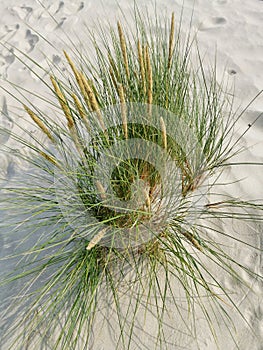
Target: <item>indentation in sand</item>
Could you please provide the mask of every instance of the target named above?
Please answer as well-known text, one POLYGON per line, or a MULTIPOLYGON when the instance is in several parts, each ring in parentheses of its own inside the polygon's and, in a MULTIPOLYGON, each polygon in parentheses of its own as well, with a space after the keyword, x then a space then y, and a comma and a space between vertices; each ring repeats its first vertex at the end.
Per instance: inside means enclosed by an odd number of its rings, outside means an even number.
POLYGON ((26 32, 26 36, 25 37, 27 42, 30 47, 28 51, 27 51, 28 53, 34 50, 35 46, 39 40, 39 39, 38 35, 32 33, 31 30, 28 29, 26 32))
POLYGON ((204 31, 213 29, 218 28, 226 24, 227 23, 227 19, 224 17, 210 17, 212 18, 205 19, 201 24, 199 28, 200 31, 204 31))
MULTIPOLYGON (((6 99, 4 96, 2 104, 2 109, 0 115, 0 126, 5 129, 10 130, 13 128, 13 121, 11 117, 9 115, 7 107, 6 99)), ((0 145, 1 145, 5 144, 8 140, 9 138, 9 134, 7 133, 1 132, 1 129, 0 131, 0 145)))
POLYGON ((231 69, 231 68, 227 70, 227 73, 230 75, 236 75, 237 73, 238 72, 234 69, 231 69))

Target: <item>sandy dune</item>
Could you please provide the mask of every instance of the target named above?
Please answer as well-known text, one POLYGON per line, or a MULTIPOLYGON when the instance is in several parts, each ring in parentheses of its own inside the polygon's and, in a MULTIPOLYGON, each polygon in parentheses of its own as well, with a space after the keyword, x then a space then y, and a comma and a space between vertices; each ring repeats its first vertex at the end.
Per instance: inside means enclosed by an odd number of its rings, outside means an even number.
MULTIPOLYGON (((42 0, 49 13, 35 0, 0 0, 0 41, 15 46, 10 50, 0 46, 0 83, 3 88, 8 86, 4 79, 9 81, 39 94, 42 85, 34 75, 15 57, 14 49, 19 56, 19 50, 34 58, 37 63, 48 70, 48 63, 43 54, 53 63, 63 68, 62 51, 65 46, 64 39, 67 43, 67 36, 74 37, 76 33, 85 47, 84 21, 88 26, 93 26, 93 22, 98 16, 103 23, 109 22, 114 23, 116 16, 123 16, 114 0, 106 0, 102 3, 92 0, 61 1, 57 0, 42 0), (49 16, 54 15, 57 20, 57 25, 49 16)), ((263 0, 196 0, 191 29, 198 32, 199 47, 207 62, 213 62, 215 51, 217 55, 218 76, 223 75, 231 84, 235 84, 236 107, 241 106, 241 111, 256 96, 263 87, 263 0)), ((250 336, 236 315, 237 337, 241 350, 263 350, 263 288, 252 281, 247 281, 256 289, 248 298, 240 293, 238 297, 240 307, 253 327, 258 338, 250 336)), ((245 166, 230 167, 227 176, 229 182, 243 179, 230 188, 224 188, 239 198, 254 200, 263 200, 263 167, 259 165, 251 167, 245 166)), ((241 144, 246 150, 236 158, 242 162, 263 162, 263 114, 241 140, 241 144)), ((7 154, 1 150, 6 145, 12 145, 7 136, 0 133, 0 185, 5 186, 15 173, 24 168, 23 162, 17 163, 12 154, 7 154)), ((18 128, 17 102, 1 90, 0 95, 0 125, 21 133, 18 128)), ((238 138, 263 111, 263 93, 247 110, 237 125, 235 137, 238 138)), ((254 271, 263 274, 263 258, 248 250, 242 250, 237 246, 230 249, 254 271)), ((226 229, 245 239, 250 241, 263 249, 263 235, 249 231, 245 224, 236 223, 226 229)), ((196 313, 199 324, 199 345, 201 350, 211 350, 216 349, 213 338, 207 335, 206 324, 196 313)), ((157 0, 157 9, 169 14, 173 11, 177 14, 181 12, 182 0, 157 0)), ((114 349, 114 343, 105 330, 97 338, 92 349, 114 349)), ((187 32, 193 8, 193 0, 184 0, 183 32, 187 32)), ((234 349, 234 345, 224 332, 224 327, 222 327, 219 341, 220 349, 234 349)), ((12 242, 4 242, 0 231, 0 256, 6 255, 12 248, 12 242)), ((130 7, 128 0, 119 0, 122 10, 129 16, 130 7)), ((144 0, 139 2, 141 7, 147 6, 152 13, 151 1, 144 0)), ((181 349, 196 349, 196 345, 187 343, 181 349)), ((225 284, 234 291, 235 287, 222 277, 225 284)), ((5 290, 0 297, 0 303, 9 292, 5 290)), ((171 338, 177 336, 175 329, 169 333, 171 338)), ((10 267, 0 263, 2 271, 10 267)), ((147 328, 151 330, 151 320, 147 320, 147 328)), ((40 107, 46 108, 44 101, 39 101, 40 107)), ((40 134, 32 124, 32 131, 40 134)), ((82 45, 74 41, 80 49, 82 45)), ((32 101, 36 101, 36 97, 32 95, 32 101)), ((169 322, 177 322, 172 317, 169 322)), ((133 349, 141 349, 139 345, 133 349)), ((262 228, 257 229, 262 233, 262 228)))

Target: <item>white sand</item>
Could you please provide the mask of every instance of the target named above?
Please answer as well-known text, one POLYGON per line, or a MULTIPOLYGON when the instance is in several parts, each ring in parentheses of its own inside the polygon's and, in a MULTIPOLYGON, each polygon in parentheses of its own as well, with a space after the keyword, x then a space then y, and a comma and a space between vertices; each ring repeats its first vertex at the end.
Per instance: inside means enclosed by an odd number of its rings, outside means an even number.
MULTIPOLYGON (((217 53, 217 64, 219 76, 223 73, 230 82, 235 83, 236 106, 240 104, 243 108, 263 87, 263 0, 196 0, 192 26, 194 30, 199 29, 198 39, 201 52, 206 55, 206 60, 213 60, 215 49, 217 53)), ((0 40, 12 44, 16 48, 30 55, 40 64, 49 68, 40 51, 45 53, 54 63, 59 64, 62 57, 62 50, 65 45, 61 41, 61 33, 44 9, 35 0, 0 0, 0 40), (41 34, 57 48, 53 49, 40 36, 41 34)), ((103 23, 109 20, 112 24, 116 15, 121 15, 114 0, 105 0, 103 5, 93 0, 77 0, 73 1, 45 0, 43 5, 57 18, 59 25, 70 37, 74 30, 85 43, 82 31, 84 20, 89 27, 98 15, 103 23)), ((249 335, 238 316, 234 316, 239 344, 241 350, 253 349, 263 350, 263 298, 262 287, 248 279, 248 283, 254 286, 255 293, 248 296, 250 301, 241 292, 237 297, 242 312, 246 315, 258 338, 249 335)), ((234 185, 224 189, 240 198, 253 200, 263 199, 263 166, 239 166, 230 168, 227 175, 229 181, 244 179, 234 185)), ((0 77, 39 93, 43 85, 6 49, 0 46, 0 77)), ((237 159, 243 162, 263 162, 263 115, 240 142, 248 149, 237 159)), ((0 125, 15 130, 14 123, 19 121, 13 113, 16 103, 2 90, 0 96, 0 125)), ((234 232, 237 236, 247 240, 263 248, 262 228, 258 227, 255 233, 244 224, 234 224, 225 228, 227 232, 234 232)), ((241 135, 263 110, 263 93, 248 109, 237 126, 235 137, 241 135)), ((249 250, 240 248, 238 244, 230 249, 235 256, 240 259, 254 271, 263 274, 262 258, 249 250)), ((7 155, 1 152, 1 147, 11 141, 0 134, 0 173, 7 181, 12 176, 14 169, 19 169, 11 154, 7 155)), ((197 309, 199 348, 210 350, 215 349, 214 340, 208 333, 206 324, 197 309)), ((157 0, 157 7, 162 11, 180 13, 182 4, 181 0, 157 0)), ((95 341, 93 349, 115 349, 105 329, 100 335, 95 333, 95 341)), ((234 346, 222 325, 219 335, 220 349, 234 349, 234 346)), ((185 0, 184 29, 186 32, 193 6, 193 0, 185 0)), ((170 337, 178 340, 177 321, 172 315, 169 324, 176 325, 166 332, 170 337)), ((182 349, 197 349, 196 343, 189 344, 182 336, 182 349)), ((129 11, 129 0, 119 1, 124 12, 129 11)), ((0 236, 0 252, 9 250, 0 236)), ((229 281, 222 275, 222 280, 231 290, 235 291, 236 286, 228 285, 229 281)), ((152 331, 152 320, 147 320, 148 331, 152 331)), ((139 4, 151 6, 151 1, 143 0, 139 4)), ((138 344, 134 349, 141 349, 138 344)), ((2 187, 6 182, 2 181, 2 187)))

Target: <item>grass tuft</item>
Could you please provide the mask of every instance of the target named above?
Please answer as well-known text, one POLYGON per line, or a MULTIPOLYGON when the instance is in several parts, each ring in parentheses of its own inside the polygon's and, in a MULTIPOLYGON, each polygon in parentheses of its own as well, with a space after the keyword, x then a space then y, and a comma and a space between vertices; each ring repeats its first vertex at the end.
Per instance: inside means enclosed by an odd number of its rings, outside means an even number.
POLYGON ((122 23, 118 21, 116 26, 90 34, 94 57, 64 54, 68 70, 64 72, 52 65, 49 88, 56 100, 45 100, 49 113, 40 112, 38 117, 32 110, 39 111, 38 104, 24 102, 26 92, 20 87, 21 98, 17 97, 26 112, 47 139, 44 143, 32 134, 26 124, 20 127, 26 137, 1 128, 1 133, 9 133, 14 142, 28 150, 24 153, 18 151, 17 158, 28 166, 27 172, 17 174, 2 190, 0 202, 1 228, 7 242, 14 245, 12 251, 1 257, 1 263, 11 265, 10 271, 2 276, 0 287, 12 289, 11 296, 4 301, 1 311, 4 333, 2 341, 7 349, 48 349, 57 350, 80 349, 94 349, 98 346, 97 337, 107 337, 107 326, 113 335, 112 349, 179 349, 190 343, 194 344, 192 348, 202 348, 199 323, 202 318, 219 349, 221 345, 218 330, 223 329, 235 348, 239 348, 231 313, 237 314, 245 325, 250 326, 236 298, 239 293, 249 293, 252 281, 262 281, 262 275, 237 259, 232 247, 237 244, 242 249, 249 249, 262 253, 256 244, 238 237, 230 230, 234 222, 241 222, 251 231, 261 223, 263 206, 259 203, 235 198, 221 192, 221 188, 228 185, 220 180, 232 159, 240 151, 239 144, 233 138, 235 127, 241 116, 234 112, 231 96, 223 83, 219 84, 215 66, 207 74, 197 47, 198 65, 193 65, 191 53, 195 46, 190 33, 184 44, 181 39, 181 21, 177 30, 174 12, 163 28, 163 19, 144 17, 134 9, 134 30, 124 32, 122 23), (226 279, 237 287, 234 291, 226 285, 226 279))

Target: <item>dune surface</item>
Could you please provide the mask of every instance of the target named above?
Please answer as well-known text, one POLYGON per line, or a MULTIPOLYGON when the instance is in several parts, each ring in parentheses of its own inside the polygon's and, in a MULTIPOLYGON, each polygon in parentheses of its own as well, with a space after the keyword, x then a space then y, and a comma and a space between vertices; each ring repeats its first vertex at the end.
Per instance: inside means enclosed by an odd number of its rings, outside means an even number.
MULTIPOLYGON (((38 78, 32 74, 29 68, 33 68, 32 62, 24 58, 29 67, 25 66, 17 57, 22 52, 31 57, 41 66, 48 70, 51 63, 63 67, 63 49, 72 37, 77 48, 85 47, 85 25, 92 28, 98 17, 103 24, 116 23, 116 17, 122 18, 122 11, 129 18, 131 7, 129 0, 119 0, 120 9, 114 0, 105 0, 101 2, 90 0, 63 1, 59 0, 43 0, 43 7, 37 0, 1 0, 0 5, 0 49, 0 85, 16 94, 14 87, 10 86, 7 81, 32 91, 32 102, 37 101, 35 93, 41 93, 42 85, 38 78), (56 18, 57 24, 52 20, 51 15, 56 18)), ((156 6, 159 12, 169 15, 174 11, 178 20, 184 2, 184 13, 182 23, 182 35, 188 32, 191 15, 191 30, 197 34, 200 51, 206 61, 213 64, 216 53, 217 68, 219 81, 222 77, 235 87, 235 107, 242 111, 263 88, 263 0, 239 0, 183 0, 156 0, 156 6)), ((237 302, 257 336, 251 336, 237 314, 234 318, 236 324, 238 344, 241 350, 263 350, 263 294, 262 285, 253 280, 246 281, 254 291, 245 296, 241 291, 236 297, 237 302)), ((242 153, 235 157, 235 161, 246 163, 263 163, 263 93, 247 108, 235 128, 234 138, 240 138, 240 144, 244 149, 242 153)), ((221 190, 245 200, 263 201, 263 165, 250 165, 230 166, 226 174, 226 181, 233 184, 221 190)), ((6 134, 0 134, 0 186, 4 188, 16 173, 21 173, 25 166, 22 161, 18 162, 12 153, 5 153, 4 147, 16 147, 6 134)), ((25 116, 17 112, 18 102, 2 89, 0 95, 0 126, 24 135, 18 126, 25 116)), ((263 249, 263 227, 251 228, 244 223, 234 223, 225 230, 263 249)), ((241 249, 238 245, 230 247, 234 258, 238 257, 251 269, 259 274, 263 275, 263 256, 253 250, 241 249)), ((197 311, 198 331, 197 342, 201 350, 217 349, 213 337, 208 335, 206 322, 197 311)), ((94 334, 94 349, 114 349, 114 340, 109 335, 110 329, 106 329, 94 334)), ((220 349, 235 349, 231 339, 225 335, 224 325, 220 325, 219 344, 220 349)), ((2 257, 10 253, 15 242, 5 241, 0 233, 0 256, 2 257)), ((146 7, 153 14, 152 1, 143 0, 138 3, 142 10, 146 7)), ((182 349, 193 350, 197 348, 195 343, 189 343, 182 337, 182 349)), ((225 276, 221 276, 222 282, 234 293, 236 288, 225 276)), ((0 266, 1 272, 11 269, 7 262, 1 261, 0 266)), ((0 296, 1 304, 10 291, 2 288, 0 296)), ((179 335, 172 326, 167 332, 171 338, 179 335)), ((147 320, 146 328, 150 335, 154 320, 147 320)), ((41 138, 41 133, 32 124, 32 133, 41 138)), ((45 101, 38 101, 39 107, 45 109, 45 101)), ((177 320, 171 317, 170 325, 177 320)), ((140 349, 140 345, 134 345, 134 349, 140 349)), ((2 350, 6 350, 4 344, 2 350)))

